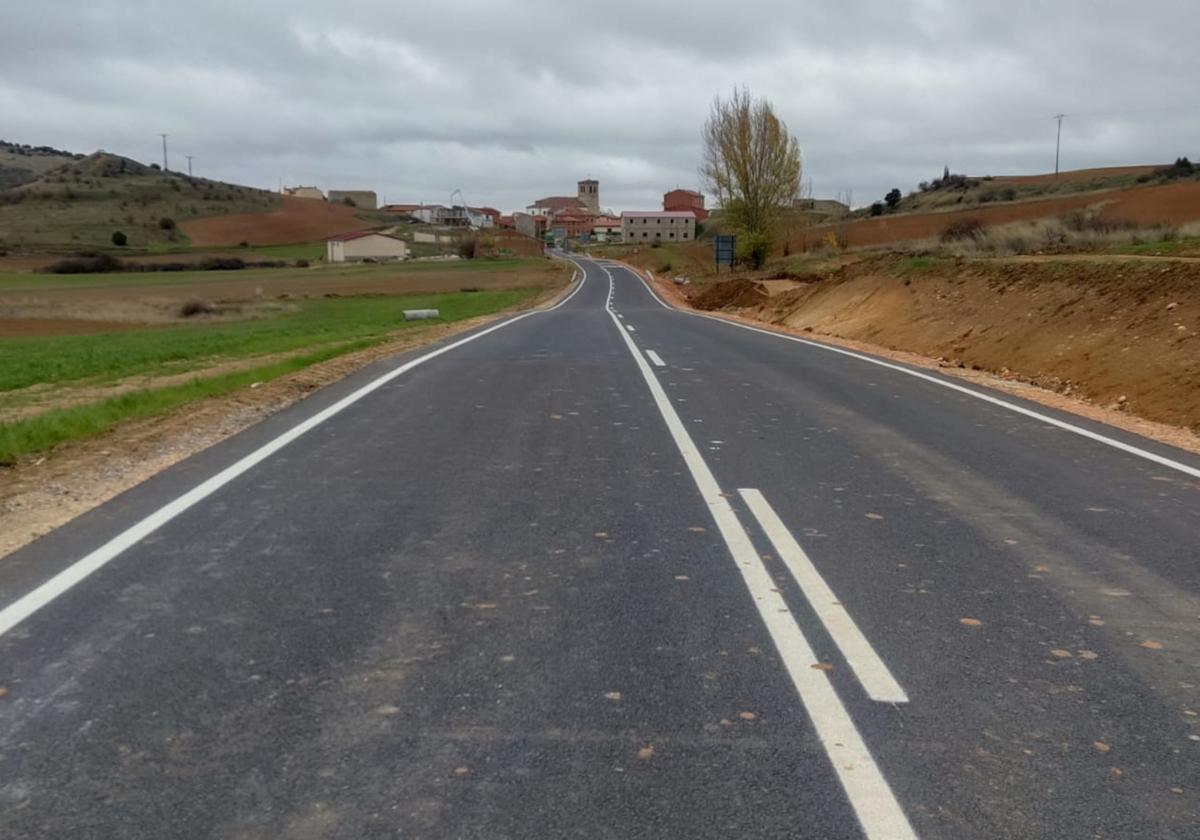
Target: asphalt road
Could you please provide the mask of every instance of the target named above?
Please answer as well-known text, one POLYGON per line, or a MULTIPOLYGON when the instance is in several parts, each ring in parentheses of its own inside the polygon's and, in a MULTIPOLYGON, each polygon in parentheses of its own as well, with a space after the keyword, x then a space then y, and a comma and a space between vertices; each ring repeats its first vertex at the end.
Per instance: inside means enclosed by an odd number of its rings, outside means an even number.
POLYGON ((1087 421, 930 374, 664 307, 636 275, 613 264, 580 261, 586 279, 559 308, 513 319, 367 369, 121 496, 0 562, 0 838, 913 838, 1197 838, 1200 817, 1200 459, 1087 421))

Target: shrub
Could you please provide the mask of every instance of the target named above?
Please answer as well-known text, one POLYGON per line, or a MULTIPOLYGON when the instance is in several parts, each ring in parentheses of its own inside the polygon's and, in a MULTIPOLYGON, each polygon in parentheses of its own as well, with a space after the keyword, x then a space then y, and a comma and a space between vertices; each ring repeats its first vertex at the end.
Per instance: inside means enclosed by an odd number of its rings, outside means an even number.
POLYGON ((158 224, 159 228, 165 231, 175 230, 176 224, 175 222, 171 217, 160 217, 158 224))
POLYGON ((472 259, 475 257, 476 241, 476 237, 466 237, 459 241, 457 248, 459 256, 465 259, 472 259))
POLYGON ((737 245, 737 258, 740 263, 748 264, 754 269, 759 269, 764 265, 770 253, 772 243, 769 235, 764 232, 752 232, 739 237, 737 245))
POLYGON ((193 300, 184 303, 180 308, 179 312, 179 316, 185 318, 193 317, 198 315, 213 314, 218 311, 214 306, 206 302, 197 300, 193 300))
POLYGON ((894 188, 886 194, 884 201, 889 209, 894 210, 897 208, 902 198, 901 192, 898 188, 894 188))
POLYGON ((127 238, 126 234, 120 231, 115 231, 111 237, 111 241, 114 246, 121 247, 125 247, 127 244, 127 238))
POLYGON ((299 259, 295 261, 295 266, 299 268, 306 268, 310 266, 309 260, 305 259, 299 259))
POLYGON ((73 274, 104 273, 120 271, 125 267, 122 261, 109 255, 102 255, 94 257, 83 257, 60 260, 44 267, 39 270, 45 273, 62 274, 73 274))
POLYGON ((884 206, 883 202, 878 201, 871 203, 870 210, 870 216, 882 216, 884 212, 884 206))
POLYGON ((941 242, 951 242, 965 240, 980 240, 985 234, 985 228, 980 220, 973 218, 964 218, 952 222, 946 227, 941 236, 941 242))

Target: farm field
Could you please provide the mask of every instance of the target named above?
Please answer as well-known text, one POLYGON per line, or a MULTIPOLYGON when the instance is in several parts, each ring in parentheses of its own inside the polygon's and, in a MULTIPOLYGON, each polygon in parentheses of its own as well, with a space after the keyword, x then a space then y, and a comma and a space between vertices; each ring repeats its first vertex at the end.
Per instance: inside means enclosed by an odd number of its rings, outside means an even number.
POLYGON ((323 239, 333 235, 370 228, 371 224, 360 218, 355 208, 346 205, 282 195, 279 207, 269 212, 235 213, 187 220, 179 225, 194 246, 205 247, 220 246, 235 246, 244 241, 256 246, 267 245, 286 245, 323 239))
POLYGON ((399 335, 471 319, 530 304, 564 286, 570 275, 566 268, 540 260, 385 266, 164 274, 53 276, 0 275, 0 464, 12 464, 23 456, 44 452, 63 442, 102 434, 123 420, 151 416, 195 400, 273 379, 339 356, 382 344, 399 335), (403 309, 437 308, 442 316, 432 321, 404 322, 403 309))

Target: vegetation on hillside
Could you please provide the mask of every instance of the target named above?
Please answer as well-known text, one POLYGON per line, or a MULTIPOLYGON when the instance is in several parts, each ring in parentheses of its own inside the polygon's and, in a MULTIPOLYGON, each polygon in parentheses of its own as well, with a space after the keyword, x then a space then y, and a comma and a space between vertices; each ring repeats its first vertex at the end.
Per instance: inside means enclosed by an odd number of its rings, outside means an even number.
MULTIPOLYGON (((278 206, 279 197, 266 191, 189 176, 103 152, 81 157, 74 157, 15 186, 0 190, 0 251, 69 253, 83 249, 102 250, 114 248, 115 233, 122 233, 128 247, 144 248, 188 241, 179 231, 176 222, 189 218, 247 212, 266 212, 278 206)), ((46 154, 47 159, 61 161, 61 155, 46 154)))

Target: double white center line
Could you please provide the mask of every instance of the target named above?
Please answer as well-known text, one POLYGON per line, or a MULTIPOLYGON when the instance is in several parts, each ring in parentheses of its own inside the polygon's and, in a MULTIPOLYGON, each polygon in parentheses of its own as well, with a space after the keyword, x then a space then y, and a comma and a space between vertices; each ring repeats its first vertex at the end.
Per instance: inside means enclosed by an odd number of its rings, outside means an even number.
POLYGON ((647 362, 611 309, 613 277, 605 267, 610 284, 608 311, 638 367, 674 441, 735 562, 786 669, 812 721, 841 784, 868 840, 916 840, 916 834, 824 670, 813 667, 819 662, 748 535, 647 362))

